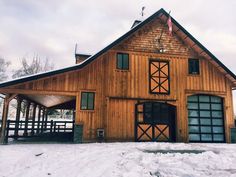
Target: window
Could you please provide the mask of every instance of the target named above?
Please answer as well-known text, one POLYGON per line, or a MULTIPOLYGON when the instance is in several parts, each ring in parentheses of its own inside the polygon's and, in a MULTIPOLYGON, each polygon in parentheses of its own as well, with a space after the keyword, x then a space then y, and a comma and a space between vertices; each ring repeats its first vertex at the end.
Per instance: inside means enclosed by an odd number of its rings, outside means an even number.
POLYGON ((150 93, 155 94, 170 94, 170 84, 169 79, 170 81, 169 74, 169 61, 157 60, 150 60, 149 63, 149 89, 150 93))
POLYGON ((197 59, 190 59, 188 60, 189 74, 192 74, 199 75, 200 71, 199 73, 199 60, 197 59))
POLYGON ((81 110, 94 110, 94 101, 95 93, 91 92, 82 92, 81 95, 81 110))
POLYGON ((129 55, 125 53, 117 53, 117 69, 124 70, 128 70, 129 68, 129 55))
POLYGON ((224 127, 223 105, 223 100, 219 97, 215 96, 203 95, 196 95, 192 96, 188 96, 188 117, 189 137, 189 141, 194 142, 198 141, 205 142, 225 142, 224 127))

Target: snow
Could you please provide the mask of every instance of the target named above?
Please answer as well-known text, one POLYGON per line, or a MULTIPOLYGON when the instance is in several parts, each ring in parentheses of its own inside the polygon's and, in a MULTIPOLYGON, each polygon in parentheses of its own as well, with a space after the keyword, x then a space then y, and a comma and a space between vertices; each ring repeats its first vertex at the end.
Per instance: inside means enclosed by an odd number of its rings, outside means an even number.
POLYGON ((90 144, 13 144, 0 146, 0 177, 61 177, 180 177, 206 177, 210 176, 215 177, 236 177, 236 144, 195 144, 173 143, 92 143, 90 144))

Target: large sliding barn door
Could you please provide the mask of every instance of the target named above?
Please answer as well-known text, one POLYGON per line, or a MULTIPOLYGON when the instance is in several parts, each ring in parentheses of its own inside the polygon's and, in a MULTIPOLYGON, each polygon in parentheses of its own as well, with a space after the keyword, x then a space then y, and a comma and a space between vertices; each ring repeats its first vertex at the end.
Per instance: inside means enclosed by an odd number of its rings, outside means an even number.
POLYGON ((171 141, 171 142, 175 141, 175 107, 171 105, 165 103, 155 102, 147 102, 143 103, 140 103, 136 104, 136 108, 135 127, 135 141, 155 141, 159 142, 166 141, 171 141))

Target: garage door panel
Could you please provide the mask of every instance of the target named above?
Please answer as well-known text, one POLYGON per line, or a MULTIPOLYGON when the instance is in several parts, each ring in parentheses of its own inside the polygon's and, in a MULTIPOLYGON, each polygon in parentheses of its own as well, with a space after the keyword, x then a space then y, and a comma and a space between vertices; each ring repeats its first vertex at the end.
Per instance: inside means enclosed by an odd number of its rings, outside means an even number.
POLYGON ((206 95, 195 95, 193 96, 189 96, 188 99, 188 123, 189 137, 189 141, 194 142, 225 142, 224 127, 223 101, 222 98, 216 96, 206 95))

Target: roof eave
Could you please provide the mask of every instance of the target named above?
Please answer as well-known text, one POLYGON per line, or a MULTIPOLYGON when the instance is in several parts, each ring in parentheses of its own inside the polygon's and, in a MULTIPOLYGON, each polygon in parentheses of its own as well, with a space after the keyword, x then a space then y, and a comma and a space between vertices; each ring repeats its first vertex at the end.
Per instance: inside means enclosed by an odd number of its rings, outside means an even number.
MULTIPOLYGON (((20 78, 16 80, 7 81, 7 82, 0 83, 0 88, 17 84, 24 82, 31 81, 36 79, 40 79, 46 77, 47 77, 58 74, 62 74, 62 73, 80 69, 87 65, 103 54, 110 49, 112 49, 115 45, 119 44, 122 40, 126 39, 129 35, 133 33, 143 26, 156 18, 156 17, 164 15, 167 17, 170 15, 162 8, 161 9, 152 15, 142 22, 137 25, 131 29, 126 33, 116 40, 106 47, 101 50, 97 53, 91 56, 79 64, 77 64, 73 66, 57 70, 51 71, 44 73, 34 75, 23 78, 20 78)), ((197 40, 187 31, 173 18, 172 19, 172 23, 173 23, 179 28, 194 42, 203 50, 204 50, 207 55, 208 55, 218 64, 228 73, 230 74, 232 78, 236 81, 236 75, 231 71, 219 60, 207 49, 197 40)))

